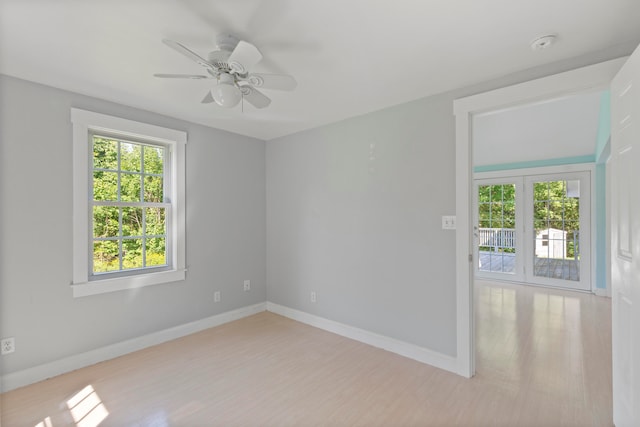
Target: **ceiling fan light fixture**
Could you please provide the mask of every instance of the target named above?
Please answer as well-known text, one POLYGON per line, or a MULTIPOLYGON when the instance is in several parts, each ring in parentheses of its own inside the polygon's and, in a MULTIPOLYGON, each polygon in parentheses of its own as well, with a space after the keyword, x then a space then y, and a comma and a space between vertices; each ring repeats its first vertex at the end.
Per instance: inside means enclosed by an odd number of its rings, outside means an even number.
POLYGON ((239 88, 235 84, 233 76, 226 74, 221 74, 218 84, 211 91, 214 101, 223 108, 233 108, 239 103, 242 98, 242 94, 239 88))

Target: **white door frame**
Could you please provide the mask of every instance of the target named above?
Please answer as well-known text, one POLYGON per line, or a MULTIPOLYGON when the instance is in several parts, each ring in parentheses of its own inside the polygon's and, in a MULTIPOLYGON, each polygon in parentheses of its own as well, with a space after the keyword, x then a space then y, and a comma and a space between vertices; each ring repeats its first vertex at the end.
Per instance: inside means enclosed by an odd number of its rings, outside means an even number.
POLYGON ((475 374, 473 319, 473 270, 471 265, 473 249, 472 226, 472 177, 472 116, 479 113, 512 108, 519 105, 535 103, 588 91, 601 90, 608 90, 611 80, 626 61, 625 57, 542 78, 476 95, 454 100, 454 112, 456 119, 456 214, 457 218, 456 243, 456 281, 457 353, 456 357, 457 373, 468 378, 475 374))

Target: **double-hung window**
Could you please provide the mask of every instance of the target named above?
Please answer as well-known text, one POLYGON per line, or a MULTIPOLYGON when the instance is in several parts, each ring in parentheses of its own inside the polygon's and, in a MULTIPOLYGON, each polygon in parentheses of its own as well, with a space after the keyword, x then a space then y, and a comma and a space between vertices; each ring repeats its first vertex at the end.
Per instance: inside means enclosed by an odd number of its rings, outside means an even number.
POLYGON ((159 144, 131 141, 94 132, 90 137, 93 160, 90 205, 90 216, 93 242, 91 264, 91 273, 94 279, 114 273, 138 273, 147 272, 153 269, 166 269, 170 264, 170 251, 165 250, 171 245, 171 236, 168 232, 171 207, 169 200, 164 198, 166 183, 170 188, 170 175, 165 173, 165 166, 168 162, 167 153, 168 147, 159 144))
POLYGON ((184 132, 72 108, 74 151, 74 267, 73 296, 83 296, 181 280, 185 278, 184 233, 184 160, 186 137, 184 132))

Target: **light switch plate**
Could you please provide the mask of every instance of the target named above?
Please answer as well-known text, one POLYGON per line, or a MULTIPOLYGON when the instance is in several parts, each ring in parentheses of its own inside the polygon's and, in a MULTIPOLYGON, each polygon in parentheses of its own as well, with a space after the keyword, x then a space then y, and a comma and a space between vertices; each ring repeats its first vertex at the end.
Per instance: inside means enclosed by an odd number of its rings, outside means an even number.
POLYGON ((442 216, 442 229, 445 230, 455 230, 456 228, 456 216, 442 216))

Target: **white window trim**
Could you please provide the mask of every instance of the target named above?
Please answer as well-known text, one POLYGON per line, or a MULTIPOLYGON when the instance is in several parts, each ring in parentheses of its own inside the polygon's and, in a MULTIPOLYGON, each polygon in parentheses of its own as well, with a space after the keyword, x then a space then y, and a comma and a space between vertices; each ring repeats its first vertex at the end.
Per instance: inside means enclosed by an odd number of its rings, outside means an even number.
POLYGON ((80 297, 130 289, 135 289, 147 286, 184 280, 186 271, 185 258, 185 148, 187 140, 186 132, 143 123, 79 109, 71 108, 71 120, 73 128, 73 280, 71 285, 74 297, 80 297), (166 249, 172 251, 171 257, 173 264, 169 270, 89 281, 89 217, 88 213, 89 199, 89 181, 91 164, 89 160, 89 135, 90 131, 105 132, 121 136, 165 144, 170 148, 172 157, 171 166, 172 221, 171 228, 173 246, 166 249))

